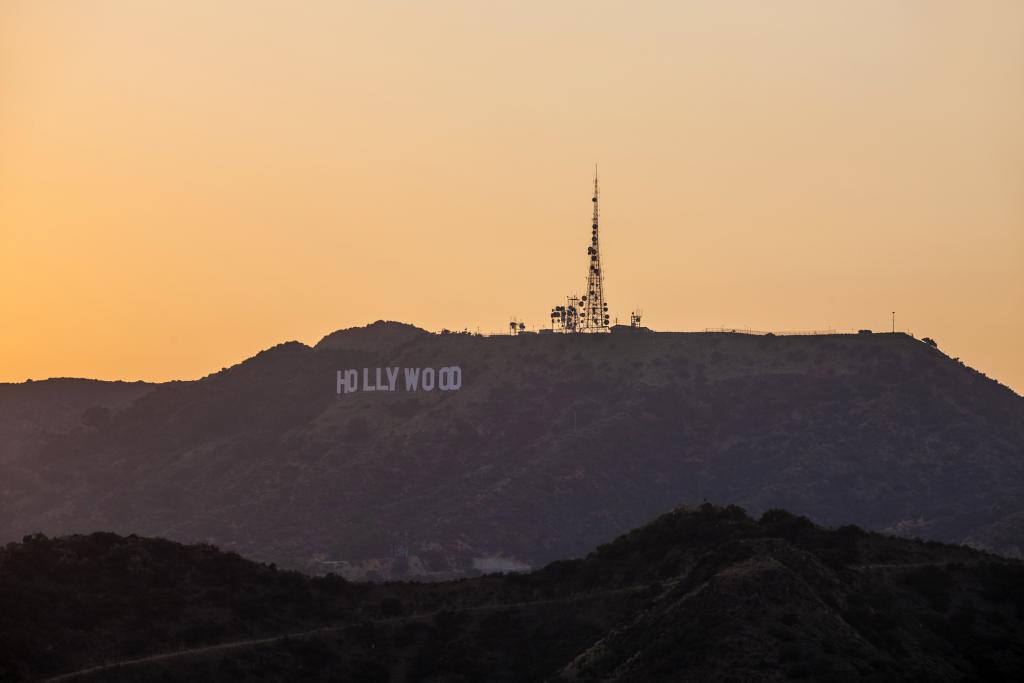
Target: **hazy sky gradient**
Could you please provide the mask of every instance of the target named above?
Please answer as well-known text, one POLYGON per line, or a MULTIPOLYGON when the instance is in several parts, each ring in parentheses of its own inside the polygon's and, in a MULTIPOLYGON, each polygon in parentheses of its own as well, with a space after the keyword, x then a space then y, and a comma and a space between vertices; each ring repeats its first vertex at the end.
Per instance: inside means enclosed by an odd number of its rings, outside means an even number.
POLYGON ((533 326, 546 323, 549 308, 585 284, 592 164, 600 162, 603 194, 602 253, 612 314, 623 320, 639 305, 652 328, 691 330, 720 325, 782 330, 888 328, 891 309, 900 328, 937 339, 942 349, 1023 392, 1024 388, 1024 2, 923 0, 628 2, 278 2, 0 1, 0 382, 65 375, 154 380, 198 377, 287 338, 311 342, 333 330, 386 317, 425 326, 500 331, 514 314, 533 326))

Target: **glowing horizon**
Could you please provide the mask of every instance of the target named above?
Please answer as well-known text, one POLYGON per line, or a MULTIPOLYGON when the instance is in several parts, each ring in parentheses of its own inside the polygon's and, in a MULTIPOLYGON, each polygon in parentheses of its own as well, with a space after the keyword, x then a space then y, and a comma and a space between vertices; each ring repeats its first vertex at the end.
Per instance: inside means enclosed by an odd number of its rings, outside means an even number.
POLYGON ((201 377, 291 338, 310 344, 334 330, 389 318, 427 328, 502 332, 513 315, 535 328, 546 324, 549 308, 585 283, 594 161, 601 163, 602 257, 611 316, 625 322, 633 308, 644 308, 644 324, 665 331, 728 327, 776 330, 889 328, 893 309, 898 329, 937 339, 940 349, 1020 392, 1024 387, 1024 108, 1024 3, 988 2, 705 2, 491 4, 449 1, 433 3, 96 2, 7 2, 0 12, 0 382, 66 376, 155 381, 201 377))

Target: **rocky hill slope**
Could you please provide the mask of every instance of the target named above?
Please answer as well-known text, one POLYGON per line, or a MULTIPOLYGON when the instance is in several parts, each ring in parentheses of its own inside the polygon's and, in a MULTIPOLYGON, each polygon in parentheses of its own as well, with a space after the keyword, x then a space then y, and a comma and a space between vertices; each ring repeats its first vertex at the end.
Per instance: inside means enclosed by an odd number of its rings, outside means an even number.
POLYGON ((83 429, 99 427, 108 420, 111 414, 125 407, 152 389, 154 385, 142 382, 108 382, 91 380, 62 378, 21 384, 0 384, 0 463, 14 461, 24 457, 31 457, 43 444, 56 435, 79 432, 83 429))
MULTIPOLYGON (((1024 399, 926 344, 902 334, 779 337, 732 334, 622 333, 599 336, 532 335, 505 337, 428 333, 408 325, 380 323, 334 333, 313 348, 291 341, 199 381, 127 386, 115 396, 98 384, 94 403, 61 399, 60 419, 38 411, 21 421, 18 433, 35 437, 0 440, 0 540, 101 529, 215 543, 250 557, 316 572, 332 571, 352 578, 413 575, 441 578, 484 570, 530 566, 580 554, 604 539, 639 525, 680 503, 735 502, 755 512, 782 506, 829 525, 855 523, 868 528, 983 547, 1018 556, 1024 548, 1024 399), (461 367, 461 389, 408 392, 399 374, 395 391, 337 392, 337 370, 369 368, 369 382, 387 384, 387 368, 442 368, 461 367)), ((1 387, 4 407, 24 405, 33 391, 61 398, 69 386, 42 382, 1 387)))
POLYGON ((912 681, 1015 680, 1024 663, 1024 564, 960 547, 886 537, 849 527, 828 531, 778 509, 751 520, 741 509, 706 506, 675 511, 598 549, 582 560, 559 561, 531 574, 491 575, 469 580, 435 583, 355 584, 333 576, 312 578, 247 561, 209 546, 184 547, 164 540, 97 534, 57 539, 34 536, 0 550, 0 681, 18 681, 91 669, 75 680, 248 681, 529 681, 708 682, 747 680, 912 681))

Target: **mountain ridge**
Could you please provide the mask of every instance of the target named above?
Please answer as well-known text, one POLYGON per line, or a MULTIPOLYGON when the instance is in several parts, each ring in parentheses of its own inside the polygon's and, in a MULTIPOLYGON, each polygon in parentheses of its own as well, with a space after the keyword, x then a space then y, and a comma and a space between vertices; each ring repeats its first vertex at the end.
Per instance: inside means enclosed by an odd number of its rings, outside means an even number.
POLYGON ((313 571, 338 571, 352 577, 413 574, 429 578, 473 574, 478 567, 532 565, 584 552, 600 539, 631 528, 681 501, 739 502, 756 512, 787 505, 826 524, 849 523, 1020 554, 1024 541, 1024 405, 1020 397, 928 345, 901 334, 773 337, 715 333, 619 333, 608 335, 485 337, 463 333, 431 334, 410 325, 382 322, 329 334, 312 347, 292 341, 199 380, 148 385, 63 411, 60 429, 48 425, 45 410, 3 438, 20 446, 0 457, 0 538, 105 528, 220 544, 253 557, 313 571), (463 367, 464 381, 460 391, 336 393, 336 372, 347 368, 456 366, 463 367), (71 425, 74 409, 98 407, 91 422, 71 425))
POLYGON ((252 562, 207 545, 184 546, 167 540, 99 533, 53 539, 36 535, 0 548, 0 681, 15 681, 69 673, 83 680, 205 680, 512 681, 703 681, 759 680, 912 681, 1011 680, 1024 662, 1024 564, 966 548, 890 537, 851 527, 825 529, 779 509, 751 519, 740 507, 682 506, 590 551, 583 559, 557 561, 531 573, 498 574, 441 583, 350 583, 336 576, 311 577, 252 562))

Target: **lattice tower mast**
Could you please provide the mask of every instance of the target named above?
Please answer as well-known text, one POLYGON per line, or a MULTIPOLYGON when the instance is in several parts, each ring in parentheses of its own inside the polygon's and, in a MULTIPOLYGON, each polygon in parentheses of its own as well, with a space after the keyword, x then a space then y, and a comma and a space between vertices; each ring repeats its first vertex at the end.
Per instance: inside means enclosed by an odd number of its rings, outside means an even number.
POLYGON ((580 298, 583 311, 580 327, 581 331, 590 332, 606 332, 610 331, 608 308, 604 298, 604 276, 601 265, 599 239, 599 183, 597 169, 595 165, 594 193, 592 199, 593 208, 592 225, 592 237, 591 244, 588 248, 589 264, 586 293, 580 298))

